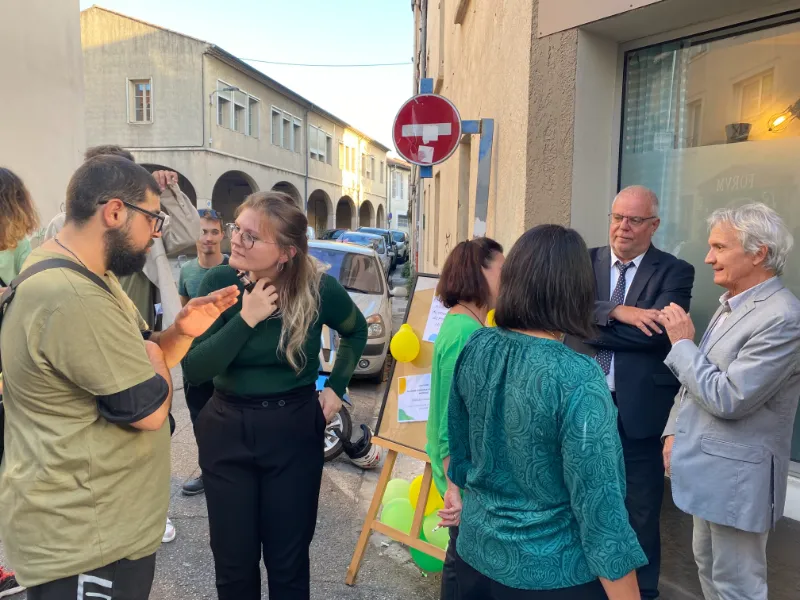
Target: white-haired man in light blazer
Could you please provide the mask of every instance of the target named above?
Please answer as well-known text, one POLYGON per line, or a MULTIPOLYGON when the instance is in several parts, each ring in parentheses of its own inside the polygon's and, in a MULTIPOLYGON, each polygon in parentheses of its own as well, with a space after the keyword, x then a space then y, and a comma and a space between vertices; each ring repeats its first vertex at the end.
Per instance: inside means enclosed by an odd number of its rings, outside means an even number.
POLYGON ((764 204, 749 204, 739 208, 718 210, 710 216, 709 252, 705 260, 714 270, 714 282, 727 290, 720 300, 721 304, 698 346, 693 341, 695 330, 690 317, 677 305, 666 306, 660 318, 674 346, 665 361, 682 385, 665 431, 664 461, 671 478, 674 504, 694 517, 693 548, 705 600, 767 600, 766 544, 769 531, 783 514, 787 485, 792 428, 800 394, 800 300, 782 284, 780 277, 794 240, 779 215, 764 204))

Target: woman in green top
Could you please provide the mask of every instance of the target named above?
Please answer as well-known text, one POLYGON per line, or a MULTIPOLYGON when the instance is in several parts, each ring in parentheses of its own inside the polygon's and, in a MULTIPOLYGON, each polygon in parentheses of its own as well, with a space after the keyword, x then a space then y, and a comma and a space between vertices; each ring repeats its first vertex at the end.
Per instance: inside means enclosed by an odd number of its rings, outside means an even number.
MULTIPOLYGON (((0 295, 22 270, 22 266, 31 251, 31 245, 27 237, 35 231, 39 223, 38 215, 29 193, 22 180, 14 173, 8 169, 0 167, 0 295)), ((25 588, 18 584, 14 573, 0 565, 0 596, 22 592, 25 588)), ((2 416, 2 402, 3 386, 2 373, 0 373, 0 416, 2 416)), ((0 417, 0 437, 2 437, 3 419, 0 417)))
POLYGON ((310 594, 309 547, 315 528, 323 462, 323 437, 326 423, 340 408, 343 394, 367 340, 367 325, 364 317, 337 280, 321 273, 318 264, 308 253, 307 218, 288 195, 274 192, 253 193, 238 209, 235 222, 227 226, 232 248, 229 265, 210 269, 200 286, 200 296, 239 282, 236 270, 245 271, 256 286, 197 340, 183 362, 184 374, 192 386, 213 380, 216 392, 197 417, 196 434, 208 505, 211 546, 215 561, 217 590, 220 599, 257 600, 261 598, 259 562, 262 550, 268 575, 269 597, 275 600, 307 600, 310 594), (326 388, 316 396, 322 324, 340 333, 336 360, 326 388))
POLYGON ((594 277, 586 246, 577 232, 555 225, 543 225, 526 232, 511 249, 503 268, 495 318, 497 326, 474 333, 459 357, 454 374, 449 405, 450 479, 465 491, 455 566, 462 600, 640 600, 635 570, 647 562, 629 522, 625 504, 624 462, 617 427, 617 413, 598 362, 561 344, 565 333, 591 340, 594 291, 594 277))
POLYGON ((31 251, 31 245, 28 238, 37 229, 39 222, 37 213, 29 193, 21 179, 8 169, 0 167, 0 288, 5 288, 21 272, 23 263, 31 251))
POLYGON ((442 269, 436 290, 436 296, 449 311, 434 342, 431 391, 426 450, 430 458, 436 488, 445 499, 445 509, 439 513, 443 517, 442 525, 450 527, 450 539, 442 575, 441 600, 454 600, 458 598, 455 570, 455 556, 461 505, 461 491, 446 478, 450 454, 447 422, 448 402, 455 363, 471 334, 483 327, 488 311, 494 308, 504 258, 502 246, 494 240, 483 237, 459 243, 448 256, 442 269))

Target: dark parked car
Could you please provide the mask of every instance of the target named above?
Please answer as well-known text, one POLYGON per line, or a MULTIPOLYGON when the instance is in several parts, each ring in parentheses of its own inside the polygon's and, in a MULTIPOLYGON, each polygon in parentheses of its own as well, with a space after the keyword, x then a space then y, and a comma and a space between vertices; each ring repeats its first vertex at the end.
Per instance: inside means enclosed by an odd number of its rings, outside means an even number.
POLYGON ((390 230, 398 249, 398 262, 403 263, 407 261, 409 257, 409 241, 408 234, 405 232, 397 230, 390 230))
POLYGON ((390 273, 398 263, 398 250, 392 234, 390 230, 381 228, 365 227, 359 227, 358 231, 382 235, 386 241, 387 247, 390 257, 390 273))

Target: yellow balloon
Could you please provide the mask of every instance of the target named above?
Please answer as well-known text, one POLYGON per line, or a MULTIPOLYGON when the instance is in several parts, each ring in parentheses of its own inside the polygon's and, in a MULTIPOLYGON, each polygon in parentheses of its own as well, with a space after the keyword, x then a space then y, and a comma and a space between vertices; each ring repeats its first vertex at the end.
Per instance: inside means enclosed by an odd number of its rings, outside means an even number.
POLYGON ((490 327, 494 327, 496 326, 495 315, 495 309, 490 309, 487 314, 486 325, 490 327))
POLYGON ((420 349, 420 342, 413 330, 408 324, 404 324, 393 337, 390 344, 390 350, 394 358, 399 362, 411 362, 418 356, 420 349))
MULTIPOLYGON (((444 503, 441 496, 432 484, 428 497, 425 510, 425 516, 428 516, 444 508, 444 503)), ((420 494, 422 481, 422 476, 420 475, 415 478, 411 483, 409 490, 409 498, 413 507, 416 509, 420 494)))

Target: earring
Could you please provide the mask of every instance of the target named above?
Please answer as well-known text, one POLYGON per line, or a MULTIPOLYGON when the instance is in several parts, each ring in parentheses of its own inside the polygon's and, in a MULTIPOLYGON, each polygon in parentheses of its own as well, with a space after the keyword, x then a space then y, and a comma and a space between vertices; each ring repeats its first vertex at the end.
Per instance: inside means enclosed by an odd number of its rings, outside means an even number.
POLYGON ((279 263, 278 268, 278 273, 280 273, 283 271, 285 264, 286 263, 279 263))

